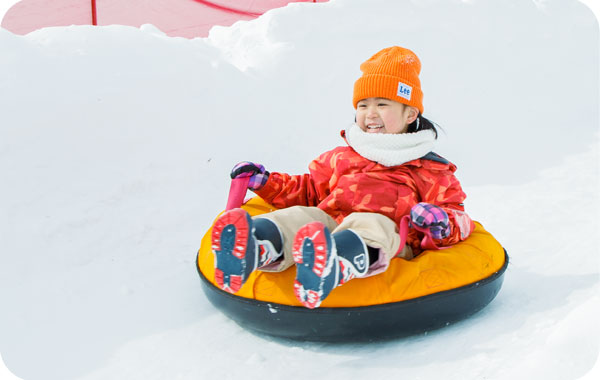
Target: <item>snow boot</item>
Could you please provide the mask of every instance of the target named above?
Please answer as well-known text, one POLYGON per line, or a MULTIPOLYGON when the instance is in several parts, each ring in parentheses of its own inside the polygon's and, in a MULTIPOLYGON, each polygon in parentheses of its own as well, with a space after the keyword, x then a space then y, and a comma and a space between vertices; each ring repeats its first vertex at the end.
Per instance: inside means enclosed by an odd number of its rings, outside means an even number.
POLYGON ((212 231, 212 249, 215 256, 215 282, 221 289, 231 293, 237 293, 254 270, 275 261, 282 256, 282 243, 280 231, 274 223, 266 219, 259 219, 253 220, 247 212, 240 208, 227 211, 216 221, 212 231))
POLYGON ((253 219, 253 233, 257 243, 258 255, 259 265, 258 263, 258 268, 264 267, 274 262, 283 257, 283 238, 278 226, 271 220, 262 218, 253 219))
POLYGON ((293 256, 297 272, 294 284, 294 291, 297 298, 305 307, 312 309, 320 306, 321 302, 327 297, 334 288, 356 277, 363 277, 367 272, 369 265, 368 249, 363 240, 351 230, 341 231, 332 235, 326 226, 320 222, 311 222, 301 228, 297 233, 293 243, 293 256))

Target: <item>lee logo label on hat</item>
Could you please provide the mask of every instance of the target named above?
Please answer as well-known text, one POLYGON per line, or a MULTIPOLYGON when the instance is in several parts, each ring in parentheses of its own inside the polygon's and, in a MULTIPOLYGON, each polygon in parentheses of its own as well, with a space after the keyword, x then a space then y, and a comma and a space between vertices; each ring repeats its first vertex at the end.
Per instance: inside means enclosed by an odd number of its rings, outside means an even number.
POLYGON ((398 84, 397 96, 399 96, 408 100, 412 99, 411 98, 412 91, 412 87, 404 83, 400 82, 398 84))

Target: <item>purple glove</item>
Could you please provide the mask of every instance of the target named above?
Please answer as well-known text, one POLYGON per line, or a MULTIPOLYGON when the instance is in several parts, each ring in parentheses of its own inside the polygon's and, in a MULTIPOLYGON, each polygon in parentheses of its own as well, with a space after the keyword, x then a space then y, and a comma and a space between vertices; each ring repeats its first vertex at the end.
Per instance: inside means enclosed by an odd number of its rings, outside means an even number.
POLYGON ((447 213, 441 208, 437 206, 422 202, 412 207, 410 214, 411 220, 413 227, 424 232, 429 231, 432 238, 440 240, 450 236, 450 231, 449 218, 447 213))
POLYGON ((267 181, 269 176, 269 172, 265 170, 264 165, 257 164, 250 162, 244 161, 235 165, 232 170, 230 174, 232 179, 246 177, 250 177, 248 184, 248 188, 252 190, 257 190, 263 187, 267 181))

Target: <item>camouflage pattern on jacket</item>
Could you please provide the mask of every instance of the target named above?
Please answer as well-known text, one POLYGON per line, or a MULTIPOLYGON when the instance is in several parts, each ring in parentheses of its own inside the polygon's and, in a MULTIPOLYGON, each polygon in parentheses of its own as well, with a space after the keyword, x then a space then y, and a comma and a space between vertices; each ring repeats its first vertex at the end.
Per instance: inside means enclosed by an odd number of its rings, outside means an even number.
MULTIPOLYGON (((357 212, 373 212, 382 214, 392 219, 398 225, 402 217, 410 213, 411 207, 420 202, 425 202, 442 207, 448 214, 452 232, 447 238, 435 242, 442 246, 448 246, 465 239, 473 229, 473 223, 464 211, 463 202, 466 196, 454 174, 456 166, 438 155, 431 153, 422 158, 410 161, 398 166, 387 167, 362 157, 349 146, 336 148, 321 155, 309 164, 309 173, 300 175, 272 172, 264 187, 255 192, 263 199, 279 209, 297 205, 318 207, 328 213, 339 223, 349 214, 357 212)), ((416 255, 421 251, 420 242, 423 237, 421 233, 411 229, 407 241, 416 255)))

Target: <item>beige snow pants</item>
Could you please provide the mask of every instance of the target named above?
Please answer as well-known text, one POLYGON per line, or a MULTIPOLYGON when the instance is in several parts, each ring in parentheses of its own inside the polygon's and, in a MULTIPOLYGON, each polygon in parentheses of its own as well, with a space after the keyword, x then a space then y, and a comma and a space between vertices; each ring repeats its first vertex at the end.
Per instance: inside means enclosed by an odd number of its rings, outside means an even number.
POLYGON ((400 246, 400 238, 397 225, 394 221, 384 215, 375 213, 359 212, 350 214, 338 225, 332 217, 317 207, 294 206, 254 217, 272 220, 280 229, 283 240, 284 259, 259 270, 271 272, 280 272, 293 265, 292 247, 294 238, 298 230, 308 223, 315 221, 321 222, 330 230, 332 234, 349 228, 362 238, 366 245, 380 250, 379 258, 376 263, 371 263, 367 276, 383 272, 387 267, 392 258, 399 257, 410 260, 413 256, 411 248, 406 245, 397 256, 400 246))

